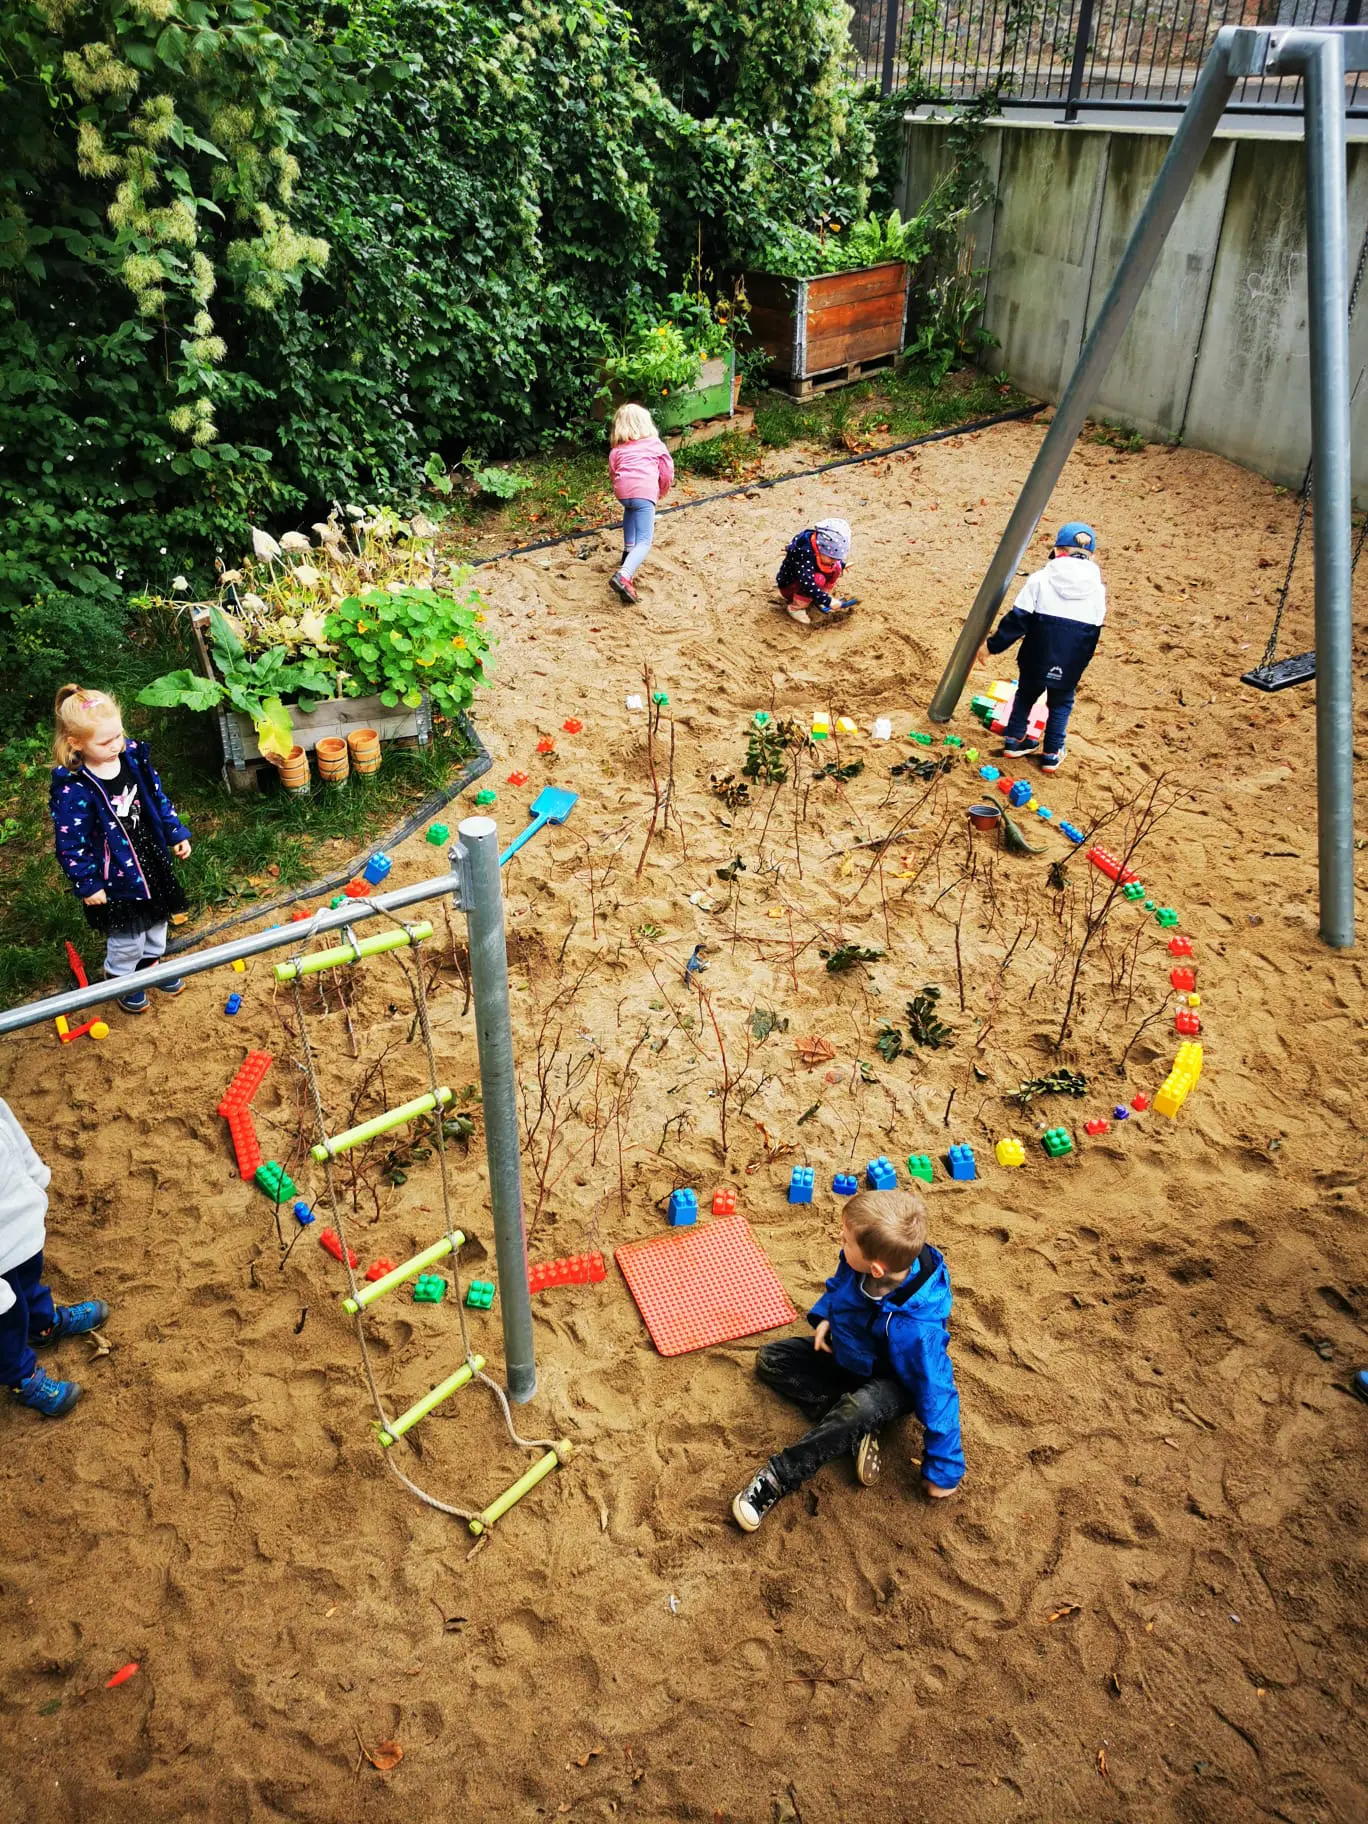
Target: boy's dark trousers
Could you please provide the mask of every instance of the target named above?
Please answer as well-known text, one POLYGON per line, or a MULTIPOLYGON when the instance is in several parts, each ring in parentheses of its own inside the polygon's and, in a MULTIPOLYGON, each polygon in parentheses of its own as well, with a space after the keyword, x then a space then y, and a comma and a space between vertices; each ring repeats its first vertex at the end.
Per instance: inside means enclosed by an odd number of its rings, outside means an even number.
POLYGON ((832 1353, 815 1350, 811 1335, 785 1338, 762 1346, 756 1360, 757 1377, 799 1406, 816 1423, 800 1440, 772 1457, 769 1466, 784 1494, 793 1492, 827 1462, 851 1452, 858 1439, 912 1410, 909 1391, 893 1376, 864 1379, 843 1370, 832 1353))
POLYGON ((16 1386, 32 1374, 37 1364, 29 1339, 35 1334, 47 1330, 56 1319, 52 1293, 42 1281, 43 1253, 41 1249, 25 1262, 5 1270, 3 1277, 15 1295, 15 1304, 0 1315, 0 1386, 16 1386))

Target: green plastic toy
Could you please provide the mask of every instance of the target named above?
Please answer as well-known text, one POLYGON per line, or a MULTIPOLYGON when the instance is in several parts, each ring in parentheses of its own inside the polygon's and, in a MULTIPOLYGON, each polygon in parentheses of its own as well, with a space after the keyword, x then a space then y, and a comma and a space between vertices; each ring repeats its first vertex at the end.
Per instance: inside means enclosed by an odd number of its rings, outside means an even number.
POLYGON ((1129 901, 1142 900, 1145 896, 1145 890, 1142 884, 1138 882, 1132 882, 1124 885, 1122 889, 1123 897, 1129 901))
POLYGON ((1049 1156, 1055 1158, 1063 1156, 1073 1151, 1073 1142, 1068 1130, 1062 1127, 1054 1127, 1045 1130, 1042 1136, 1042 1145, 1049 1156))
POLYGON ((907 1161, 908 1170, 911 1176, 929 1184, 934 1181, 934 1171, 932 1159, 929 1155, 921 1154, 910 1154, 907 1161))
POLYGON ((467 1289, 465 1303, 467 1307, 486 1310, 491 1308, 495 1294, 495 1288, 492 1282, 473 1280, 467 1289))
POLYGON ((664 692, 654 692, 651 699, 653 704, 660 707, 668 706, 670 700, 668 694, 664 692))
POLYGON ((955 735, 946 735, 943 739, 943 745, 950 747, 963 748, 964 742, 962 738, 955 735))
POLYGON ((932 745, 932 735, 910 730, 906 738, 910 741, 919 745, 928 746, 932 745))
POLYGON ((1157 907, 1154 912, 1155 921, 1163 928, 1169 928, 1176 927, 1179 922, 1179 916, 1176 910, 1166 907, 1157 907))
POLYGON ((446 843, 449 839, 449 827, 442 823, 433 823, 427 831, 425 838, 427 842, 436 846, 446 843))
POLYGON ((497 802, 497 793, 491 789, 484 789, 476 794, 475 800, 476 806, 485 806, 497 802))
POLYGON ((259 1188, 278 1203, 289 1202, 297 1196, 297 1188, 279 1163, 265 1160, 256 1170, 255 1181, 259 1188))
POLYGON ((435 1304, 441 1302, 448 1287, 448 1282, 443 1276, 434 1274, 420 1274, 413 1283, 413 1298, 415 1302, 430 1302, 435 1304))

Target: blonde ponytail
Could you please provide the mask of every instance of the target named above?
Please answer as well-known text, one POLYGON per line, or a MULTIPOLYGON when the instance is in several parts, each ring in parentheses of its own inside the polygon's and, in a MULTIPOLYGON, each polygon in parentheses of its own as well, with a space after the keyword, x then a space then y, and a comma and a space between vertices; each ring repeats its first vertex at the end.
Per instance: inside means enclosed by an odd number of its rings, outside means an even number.
POLYGON ((100 725, 111 720, 122 721, 121 710, 116 700, 106 693, 67 683, 57 691, 54 705, 55 731, 52 755, 57 766, 69 768, 80 763, 84 746, 100 725))

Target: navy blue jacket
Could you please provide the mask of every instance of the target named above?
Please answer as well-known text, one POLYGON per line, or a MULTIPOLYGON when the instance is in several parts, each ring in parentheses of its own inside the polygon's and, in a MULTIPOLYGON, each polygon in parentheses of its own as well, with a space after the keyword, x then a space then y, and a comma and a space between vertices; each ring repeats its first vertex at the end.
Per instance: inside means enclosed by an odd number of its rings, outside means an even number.
POLYGON ((861 1288, 861 1277, 850 1268, 842 1254, 835 1274, 826 1282, 827 1290, 807 1315, 814 1326, 823 1320, 830 1324, 828 1340, 839 1366, 863 1379, 892 1374, 904 1385, 926 1434, 922 1466, 924 1478, 940 1487, 955 1487, 965 1474, 960 1425, 960 1404, 948 1351, 948 1320, 952 1305, 949 1277, 941 1254, 928 1243, 902 1286, 880 1299, 869 1298, 861 1288))
POLYGON ((1041 687, 1064 692, 1075 689, 1095 652, 1106 611, 1106 594, 1099 570, 1089 558, 1058 557, 1028 578, 1012 607, 986 642, 988 653, 998 654, 1022 640, 1019 669, 1036 694, 1041 687))
POLYGON ((789 542, 775 582, 781 591, 788 586, 794 587, 824 613, 829 613, 833 606, 833 597, 824 584, 836 582, 843 573, 843 566, 837 563, 833 569, 824 572, 818 567, 813 532, 806 529, 789 542))
MULTIPOLYGON (((50 808, 54 826, 57 858, 78 897, 84 900, 103 889, 110 899, 137 900, 152 897, 131 843, 116 815, 106 789, 113 781, 101 781, 84 766, 74 769, 54 768, 51 775, 50 808)), ((165 851, 191 837, 161 783, 145 743, 128 741, 123 756, 136 778, 147 826, 165 851)))

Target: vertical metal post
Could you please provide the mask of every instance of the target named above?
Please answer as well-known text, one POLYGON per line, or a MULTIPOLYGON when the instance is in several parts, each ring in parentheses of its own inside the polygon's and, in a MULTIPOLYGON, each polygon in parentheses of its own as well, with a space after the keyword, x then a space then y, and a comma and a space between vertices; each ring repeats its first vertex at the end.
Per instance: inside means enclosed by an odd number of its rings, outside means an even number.
POLYGON ((1218 35, 1092 328, 931 701, 930 719, 943 723, 952 715, 977 651, 988 631, 1046 506, 1104 376, 1218 124, 1234 84, 1229 53, 1237 29, 1225 27, 1218 35))
POLYGON ((1081 0, 1079 17, 1068 84, 1064 121, 1073 123, 1078 117, 1078 102, 1081 95, 1084 66, 1091 36, 1094 12, 1094 0, 1081 0))
POLYGON ((891 94, 895 83, 897 46, 902 18, 902 0, 885 0, 885 31, 881 85, 881 94, 887 96, 891 94))
POLYGON ((536 1373, 524 1227, 520 1153, 503 904, 496 823, 488 817, 471 817, 459 824, 459 844, 452 861, 462 878, 462 896, 467 914, 474 1007, 508 1392, 513 1402, 526 1403, 536 1393, 536 1373))
POLYGON ((1307 263, 1312 443, 1315 496, 1313 513, 1320 936, 1330 946, 1348 948, 1354 944, 1353 689, 1347 182, 1345 140, 1344 42, 1336 33, 1293 33, 1278 47, 1277 65, 1303 73, 1307 186, 1307 263))

